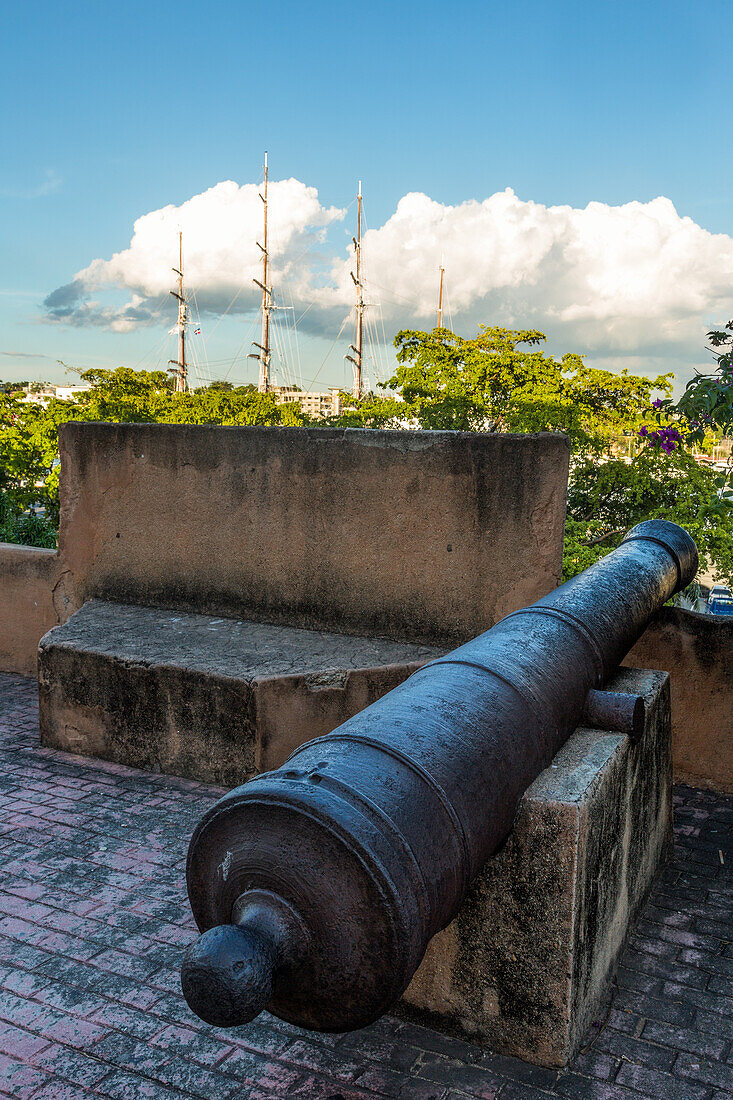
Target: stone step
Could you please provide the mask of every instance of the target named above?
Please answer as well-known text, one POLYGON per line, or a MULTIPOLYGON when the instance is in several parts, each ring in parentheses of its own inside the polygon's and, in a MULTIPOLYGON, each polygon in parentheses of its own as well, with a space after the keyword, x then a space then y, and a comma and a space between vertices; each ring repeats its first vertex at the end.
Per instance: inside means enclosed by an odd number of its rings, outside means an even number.
POLYGON ((54 628, 41 639, 39 650, 39 688, 41 743, 68 751, 231 788, 257 773, 279 766, 298 744, 331 730, 399 684, 424 663, 442 654, 440 649, 410 643, 230 619, 92 599, 62 625, 54 628))

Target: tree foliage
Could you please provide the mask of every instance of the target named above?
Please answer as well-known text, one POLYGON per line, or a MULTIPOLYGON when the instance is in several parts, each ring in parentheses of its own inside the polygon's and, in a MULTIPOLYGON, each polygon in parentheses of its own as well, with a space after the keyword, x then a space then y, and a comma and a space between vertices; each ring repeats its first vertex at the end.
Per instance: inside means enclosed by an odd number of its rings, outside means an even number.
POLYGON ((670 455, 655 445, 647 445, 629 464, 615 458, 602 463, 585 459, 574 466, 569 485, 563 572, 566 578, 580 572, 615 547, 629 528, 644 519, 659 518, 671 519, 687 529, 697 543, 703 569, 712 567, 723 579, 733 578, 733 503, 719 495, 720 477, 713 471, 701 465, 684 448, 676 448, 670 455))
POLYGON ((0 541, 28 542, 33 545, 48 545, 58 524, 59 490, 58 429, 66 421, 144 422, 237 425, 281 425, 296 426, 304 422, 298 406, 277 404, 273 395, 260 394, 253 386, 239 387, 213 386, 186 393, 176 393, 169 375, 161 371, 138 371, 123 367, 112 370, 89 370, 81 376, 91 387, 68 400, 52 399, 45 405, 27 401, 22 393, 0 391, 0 490, 4 497, 0 514, 0 541), (34 505, 41 505, 46 516, 34 516, 27 510, 34 505))
POLYGON ((671 374, 651 379, 630 374, 625 370, 615 373, 586 366, 581 356, 569 352, 559 360, 543 352, 544 334, 536 330, 516 330, 482 326, 476 338, 467 340, 442 327, 431 332, 401 331, 395 339, 398 367, 388 385, 404 399, 403 412, 423 428, 528 432, 551 430, 567 432, 576 453, 596 453, 606 447, 612 435, 635 425, 652 412, 652 394, 671 392, 671 374))

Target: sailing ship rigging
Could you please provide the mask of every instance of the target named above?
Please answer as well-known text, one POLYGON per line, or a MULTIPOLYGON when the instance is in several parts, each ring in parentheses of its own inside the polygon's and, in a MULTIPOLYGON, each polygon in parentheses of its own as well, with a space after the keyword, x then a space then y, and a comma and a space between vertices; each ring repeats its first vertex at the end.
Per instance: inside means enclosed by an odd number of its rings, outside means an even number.
POLYGON ((178 300, 178 319, 177 323, 178 345, 178 360, 169 360, 169 372, 175 374, 175 392, 185 392, 188 388, 188 370, 186 360, 186 344, 187 304, 184 289, 184 280, 182 231, 179 230, 179 267, 171 269, 178 275, 178 284, 176 290, 171 290, 170 294, 178 300))
POLYGON ((441 329, 443 326, 443 301, 444 283, 445 269, 441 260, 438 306, 437 313, 437 328, 441 329))
POLYGON ((361 260, 362 197, 361 179, 358 186, 357 205, 357 234, 352 240, 354 246, 356 273, 351 272, 351 276, 356 288, 355 343, 349 346, 354 355, 346 354, 345 359, 351 362, 353 367, 353 379, 352 396, 358 400, 362 396, 363 338, 364 305, 361 260))
MULTIPOLYGON (((284 331, 275 311, 295 309, 291 306, 276 303, 272 280, 269 178, 268 155, 265 151, 262 185, 258 193, 263 206, 262 239, 255 242, 260 252, 262 278, 254 277, 253 282, 261 292, 259 311, 260 341, 252 340, 253 351, 246 357, 258 362, 258 391, 263 394, 272 394, 279 403, 298 401, 306 407, 310 399, 324 398, 328 395, 307 392, 302 389, 298 349, 288 345, 293 337, 297 340, 294 315, 291 329, 287 324, 284 331), (283 383, 279 385, 273 373, 273 359, 275 351, 285 376, 283 383)), ((355 289, 355 302, 348 314, 353 316, 353 339, 344 358, 352 365, 352 398, 358 401, 370 387, 366 374, 367 344, 371 346, 375 380, 386 373, 378 369, 375 352, 380 345, 375 317, 367 314, 362 246, 364 219, 362 184, 359 180, 356 201, 356 232, 352 239, 354 254, 354 269, 350 273, 355 289)), ((179 266, 172 269, 177 278, 176 289, 169 291, 178 303, 177 325, 170 332, 178 335, 177 358, 168 360, 170 373, 175 375, 175 392, 187 392, 190 388, 191 353, 194 347, 188 343, 186 328, 192 323, 189 318, 190 302, 184 284, 183 233, 179 230, 179 266)), ((331 400, 335 402, 338 388, 330 387, 331 400)), ((334 344, 338 341, 348 320, 347 315, 334 344)), ((207 364, 204 374, 204 380, 210 382, 209 369, 207 364)), ((325 358, 313 380, 311 387, 325 364, 325 358)), ((194 332, 199 335, 201 331, 197 322, 194 332)), ((442 306, 438 308, 442 318, 442 306)))
POLYGON ((263 245, 258 240, 256 243, 262 254, 263 273, 261 281, 254 277, 253 282, 262 290, 261 315, 261 343, 252 342, 259 351, 248 356, 260 361, 258 389, 260 393, 269 393, 271 386, 270 372, 271 358, 271 316, 273 308, 272 289, 269 283, 268 215, 268 155, 265 151, 263 191, 258 194, 263 203, 263 245))

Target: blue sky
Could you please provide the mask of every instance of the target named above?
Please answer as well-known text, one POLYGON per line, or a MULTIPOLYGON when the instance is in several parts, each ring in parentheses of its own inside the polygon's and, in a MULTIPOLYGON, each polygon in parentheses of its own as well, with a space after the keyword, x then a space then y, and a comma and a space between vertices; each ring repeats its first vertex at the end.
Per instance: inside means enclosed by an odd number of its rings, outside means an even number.
MULTIPOLYGON (((64 377, 56 358, 78 366, 134 364, 166 333, 162 322, 121 332, 95 324, 50 323, 44 316, 43 299, 91 263, 128 247, 136 218, 171 204, 178 206, 222 181, 257 184, 264 148, 269 149, 274 179, 292 177, 317 190, 322 207, 349 208, 357 178, 364 178, 368 224, 376 230, 392 217, 403 195, 419 191, 445 207, 484 199, 509 187, 522 202, 583 209, 590 202, 614 206, 666 197, 701 229, 728 236, 733 228, 730 122, 732 70, 724 48, 731 8, 722 2, 476 3, 269 4, 191 3, 63 4, 31 2, 7 10, 3 30, 3 156, 0 162, 0 378, 64 377)), ((635 369, 683 368, 694 348, 692 323, 676 343, 667 336, 603 341, 598 331, 568 327, 554 301, 547 327, 558 350, 583 351, 607 365, 615 356, 635 369)), ((478 320, 521 322, 521 307, 497 290, 495 298, 464 310, 465 327, 478 320)), ((331 342, 332 309, 301 342, 306 375, 313 375, 331 342)), ((208 355, 219 362, 234 354, 249 316, 235 314, 218 327, 208 355)), ((352 216, 329 227, 323 247, 345 257, 352 216)), ((700 324, 721 308, 720 287, 711 290, 691 289, 700 299, 700 324)), ((394 296, 384 332, 419 322, 419 311, 399 313, 394 296)), ((317 382, 342 382, 342 352, 338 347, 317 382)), ((727 271, 728 245, 721 239, 704 263, 727 271)), ((538 291, 530 323, 537 325, 545 301, 538 291)), ((693 241, 683 263, 687 271, 698 264, 693 241)), ((532 300, 532 278, 525 282, 522 301, 532 300)), ((214 311, 202 319, 204 334, 213 327, 214 311)), ((455 328, 465 331, 458 308, 455 328)))

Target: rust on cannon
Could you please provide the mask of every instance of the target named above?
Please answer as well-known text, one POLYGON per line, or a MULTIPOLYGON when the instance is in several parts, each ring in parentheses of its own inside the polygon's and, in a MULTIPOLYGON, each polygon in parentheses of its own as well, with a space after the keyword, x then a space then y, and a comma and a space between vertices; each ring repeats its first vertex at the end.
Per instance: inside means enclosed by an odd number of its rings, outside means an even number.
POLYGON ((187 869, 189 898, 201 935, 185 954, 182 987, 192 1011, 211 1024, 233 1027, 250 1021, 264 1009, 294 1024, 318 1030, 344 1031, 364 1026, 388 1010, 405 991, 432 937, 455 917, 473 877, 509 834, 520 797, 581 721, 604 722, 633 736, 640 729, 636 697, 603 699, 602 687, 662 604, 691 581, 697 571, 697 550, 689 534, 673 523, 654 519, 636 526, 611 554, 531 606, 511 614, 479 637, 422 667, 405 682, 331 733, 300 746, 280 769, 259 776, 224 796, 201 820, 190 842, 187 869))

